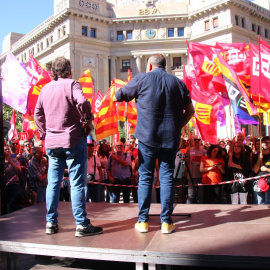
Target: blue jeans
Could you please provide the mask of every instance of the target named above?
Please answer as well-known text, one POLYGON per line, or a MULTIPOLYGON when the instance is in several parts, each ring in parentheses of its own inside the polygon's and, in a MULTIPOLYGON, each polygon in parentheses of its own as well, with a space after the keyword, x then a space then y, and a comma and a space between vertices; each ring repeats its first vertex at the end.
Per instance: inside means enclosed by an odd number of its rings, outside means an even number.
POLYGON ((138 218, 138 222, 147 222, 151 203, 152 185, 154 176, 154 172, 156 165, 156 159, 158 159, 160 166, 159 170, 160 186, 161 213, 160 218, 162 223, 172 223, 171 215, 173 211, 174 193, 174 183, 173 174, 175 166, 175 161, 177 149, 157 148, 151 147, 139 142, 138 146, 139 166, 139 173, 138 196, 139 211, 138 218))
POLYGON ((86 139, 84 138, 75 146, 71 148, 63 148, 47 149, 47 154, 49 158, 48 181, 46 196, 47 215, 46 216, 47 222, 54 224, 58 224, 58 214, 57 210, 59 202, 61 184, 65 168, 67 164, 68 168, 71 190, 71 198, 73 215, 76 221, 76 224, 86 226, 88 223, 87 214, 85 210, 85 189, 87 170, 87 148, 86 139))
POLYGON ((257 204, 270 204, 270 188, 266 193, 262 192, 256 192, 257 196, 257 204))
MULTIPOLYGON (((112 199, 111 197, 112 203, 119 203, 120 198, 120 194, 122 190, 123 195, 123 199, 124 203, 129 203, 130 201, 130 191, 131 191, 130 187, 113 186, 112 189, 112 199)), ((124 180, 114 179, 115 180, 114 184, 125 185, 131 185, 131 181, 129 178, 124 180)))

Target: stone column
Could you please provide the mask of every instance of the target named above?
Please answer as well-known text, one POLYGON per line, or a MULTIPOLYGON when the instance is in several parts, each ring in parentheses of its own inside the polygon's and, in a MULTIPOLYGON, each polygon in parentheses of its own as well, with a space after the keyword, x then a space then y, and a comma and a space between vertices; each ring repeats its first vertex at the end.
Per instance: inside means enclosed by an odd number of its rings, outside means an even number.
POLYGON ((141 63, 142 55, 138 55, 133 57, 136 59, 136 64, 137 74, 141 73, 142 72, 141 63))
POLYGON ((171 71, 171 62, 170 55, 168 54, 164 54, 164 55, 166 59, 166 70, 169 74, 171 71))
MULTIPOLYGON (((116 79, 116 61, 117 57, 115 56, 110 56, 110 61, 111 59, 110 64, 110 69, 111 67, 110 74, 111 72, 110 77, 112 81, 115 77, 116 79)), ((108 83, 111 84, 111 82, 108 83)))

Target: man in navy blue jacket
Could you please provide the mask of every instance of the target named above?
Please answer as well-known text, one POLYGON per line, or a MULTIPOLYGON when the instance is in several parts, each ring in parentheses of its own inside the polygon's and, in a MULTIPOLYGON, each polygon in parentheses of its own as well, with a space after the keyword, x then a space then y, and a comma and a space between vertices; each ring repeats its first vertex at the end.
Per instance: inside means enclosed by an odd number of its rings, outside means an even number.
POLYGON ((135 98, 137 106, 137 124, 135 132, 135 136, 138 140, 139 160, 139 177, 138 198, 139 208, 138 221, 135 225, 135 229, 141 232, 148 232, 148 217, 151 201, 151 191, 156 159, 158 159, 160 165, 159 174, 160 179, 161 209, 161 225, 162 233, 170 233, 175 230, 175 226, 172 221, 171 216, 173 211, 174 193, 174 185, 173 176, 176 152, 180 142, 181 129, 190 119, 194 113, 194 108, 191 101, 190 96, 185 84, 175 76, 165 72, 166 60, 164 56, 160 54, 154 54, 148 60, 146 73, 141 73, 136 76, 125 86, 117 92, 114 97, 114 101, 129 101, 135 98))

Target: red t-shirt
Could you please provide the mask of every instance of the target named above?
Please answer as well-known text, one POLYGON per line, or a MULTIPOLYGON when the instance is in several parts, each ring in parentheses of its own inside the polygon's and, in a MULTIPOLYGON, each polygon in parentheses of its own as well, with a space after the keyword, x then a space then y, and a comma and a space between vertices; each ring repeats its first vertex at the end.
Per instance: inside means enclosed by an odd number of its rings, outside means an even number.
MULTIPOLYGON (((204 172, 202 178, 202 183, 207 184, 215 183, 219 183, 222 182, 223 178, 222 174, 219 168, 217 167, 207 172, 204 172)), ((224 166, 224 160, 221 158, 215 159, 215 161, 212 159, 206 156, 203 156, 201 161, 204 162, 204 167, 207 168, 211 167, 216 164, 221 163, 222 166, 224 166)))

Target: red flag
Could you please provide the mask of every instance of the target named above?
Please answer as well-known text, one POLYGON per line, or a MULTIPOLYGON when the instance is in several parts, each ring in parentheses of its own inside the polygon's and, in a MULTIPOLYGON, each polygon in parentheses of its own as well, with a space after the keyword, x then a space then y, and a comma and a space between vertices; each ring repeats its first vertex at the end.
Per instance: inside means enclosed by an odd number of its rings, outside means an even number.
POLYGON ((94 122, 95 126, 97 123, 97 119, 98 121, 97 115, 100 110, 100 108, 102 100, 104 97, 103 93, 99 90, 98 90, 97 94, 94 100, 94 122))
POLYGON ((11 117, 10 124, 11 125, 10 129, 8 133, 8 141, 11 141, 13 139, 19 140, 19 139, 16 127, 16 122, 15 111, 14 109, 11 117))
POLYGON ((198 77, 195 74, 195 70, 192 64, 192 58, 189 62, 189 74, 187 75, 184 68, 184 76, 187 87, 190 91, 190 95, 194 102, 195 106, 195 110, 196 124, 200 132, 202 139, 208 142, 212 143, 216 143, 217 133, 217 125, 218 109, 220 105, 221 101, 221 96, 217 93, 210 93, 206 91, 202 91, 201 86, 197 81, 198 77))
MULTIPOLYGON (((270 108, 270 98, 268 93, 269 91, 269 80, 260 70, 259 50, 259 46, 253 45, 255 44, 249 43, 250 49, 250 80, 251 84, 250 93, 252 94, 252 98, 255 104, 261 108, 262 109, 266 111, 270 108)), ((261 53, 261 58, 262 60, 264 56, 267 60, 267 56, 261 53)), ((267 72, 264 73, 267 75, 267 72)), ((269 77, 269 73, 268 72, 268 77, 269 77)), ((269 55, 268 58, 269 60, 269 55)), ((262 67, 261 70, 262 72, 262 67)))
POLYGON ((35 123, 34 121, 34 117, 32 116, 27 115, 29 114, 24 114, 23 117, 23 123, 22 130, 28 134, 29 138, 32 138, 34 134, 34 132, 37 128, 35 123))
POLYGON ((216 44, 216 48, 218 48, 222 53, 225 60, 236 73, 239 76, 246 76, 250 74, 249 52, 249 46, 244 43, 221 43, 217 42, 216 44))
POLYGON ((199 43, 191 42, 188 50, 189 58, 189 65, 191 61, 194 69, 194 73, 197 82, 200 86, 201 90, 205 92, 215 93, 220 92, 227 92, 224 80, 217 66, 215 65, 214 60, 218 52, 218 51, 215 47, 208 45, 201 44, 199 43))
POLYGON ((42 64, 35 60, 32 54, 30 54, 29 63, 28 61, 27 71, 30 77, 30 83, 31 87, 28 94, 27 114, 30 115, 34 115, 34 112, 36 104, 39 94, 41 90, 45 85, 51 81, 51 78, 45 69, 42 65, 42 64))

